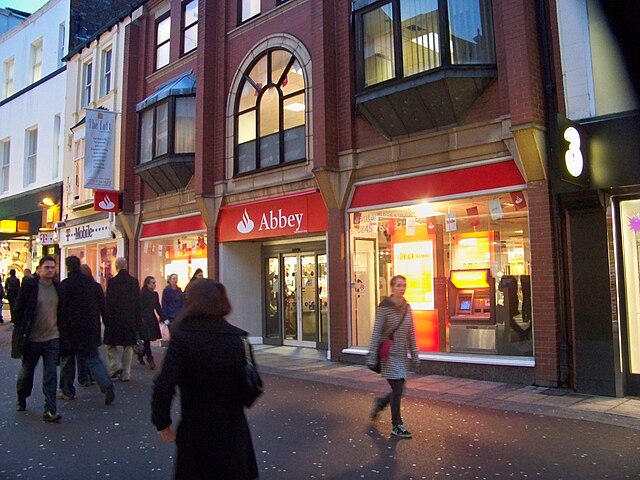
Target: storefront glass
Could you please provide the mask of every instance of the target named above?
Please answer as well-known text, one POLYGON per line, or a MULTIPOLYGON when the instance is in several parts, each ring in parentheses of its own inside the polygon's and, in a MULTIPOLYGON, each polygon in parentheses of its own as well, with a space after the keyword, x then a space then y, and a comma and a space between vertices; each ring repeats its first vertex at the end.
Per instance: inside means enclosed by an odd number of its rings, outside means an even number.
POLYGON ((17 239, 13 239, 0 242, 0 273, 3 279, 7 276, 10 269, 15 269, 18 279, 22 277, 25 268, 32 268, 31 240, 28 238, 21 238, 17 239))
POLYGON ((620 209, 622 248, 625 284, 628 342, 630 374, 640 374, 640 269, 639 265, 640 259, 640 200, 620 201, 620 209))
POLYGON ((106 292, 107 281, 115 275, 115 261, 117 257, 117 250, 116 241, 103 244, 93 244, 81 245, 67 248, 64 254, 65 258, 69 256, 76 256, 81 259, 81 263, 86 263, 92 270, 94 277, 101 285, 106 292))
POLYGON ((533 356, 530 270, 529 221, 525 192, 518 191, 477 197, 370 210, 350 213, 350 245, 352 301, 352 345, 368 346, 374 322, 376 306, 382 298, 390 294, 389 281, 393 275, 404 275, 407 279, 406 299, 412 305, 419 351, 427 352, 473 353, 524 356, 533 356))
POLYGON ((139 278, 141 285, 146 276, 154 276, 157 281, 157 291, 161 295, 162 289, 166 286, 168 275, 177 274, 178 278, 178 285, 183 291, 196 269, 201 268, 206 276, 207 270, 207 235, 203 232, 156 238, 152 238, 141 240, 140 245, 140 274, 139 278))

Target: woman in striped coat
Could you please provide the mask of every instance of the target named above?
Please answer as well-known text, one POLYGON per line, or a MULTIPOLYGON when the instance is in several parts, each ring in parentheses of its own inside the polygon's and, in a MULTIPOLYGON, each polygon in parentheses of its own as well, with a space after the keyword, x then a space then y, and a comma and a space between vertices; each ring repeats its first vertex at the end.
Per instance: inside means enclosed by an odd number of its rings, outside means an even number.
POLYGON ((378 307, 367 360, 367 365, 375 365, 378 360, 378 347, 388 336, 392 341, 389 358, 381 358, 381 374, 387 381, 391 387, 391 392, 384 397, 376 398, 370 416, 371 420, 375 420, 380 412, 390 404, 392 419, 392 434, 402 438, 411 438, 411 434, 405 426, 401 416, 401 403, 408 366, 407 353, 410 353, 413 364, 416 369, 419 365, 419 359, 416 344, 414 326, 411 308, 404 298, 406 287, 406 277, 398 275, 391 279, 392 295, 383 299, 378 307))

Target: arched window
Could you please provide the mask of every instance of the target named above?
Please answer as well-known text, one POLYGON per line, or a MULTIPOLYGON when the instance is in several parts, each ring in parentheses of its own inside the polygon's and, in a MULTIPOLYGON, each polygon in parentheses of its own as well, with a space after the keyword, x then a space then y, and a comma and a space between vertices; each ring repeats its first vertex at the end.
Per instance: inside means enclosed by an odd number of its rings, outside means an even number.
POLYGON ((306 115, 304 75, 300 63, 289 51, 282 49, 272 49, 261 54, 243 74, 235 107, 236 145, 234 163, 234 174, 240 174, 306 159, 305 122, 306 115))

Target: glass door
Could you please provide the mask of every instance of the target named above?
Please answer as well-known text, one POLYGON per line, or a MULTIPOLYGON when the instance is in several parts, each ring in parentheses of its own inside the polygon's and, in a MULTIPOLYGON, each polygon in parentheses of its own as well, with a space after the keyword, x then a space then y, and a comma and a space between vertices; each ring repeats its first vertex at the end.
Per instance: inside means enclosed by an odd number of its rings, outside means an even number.
POLYGON ((282 341, 281 337, 282 333, 280 317, 281 313, 281 289, 280 260, 279 256, 272 256, 265 259, 265 308, 266 316, 265 343, 280 345, 282 341))
POLYGON ((299 276, 299 255, 285 255, 283 258, 283 270, 284 274, 283 283, 283 296, 284 304, 283 308, 284 336, 284 344, 296 344, 300 341, 299 336, 301 319, 298 314, 299 312, 300 295, 299 276))
POLYGON ((327 271, 326 254, 309 253, 272 255, 265 258, 264 262, 265 282, 265 343, 309 347, 328 346, 328 316, 327 271))

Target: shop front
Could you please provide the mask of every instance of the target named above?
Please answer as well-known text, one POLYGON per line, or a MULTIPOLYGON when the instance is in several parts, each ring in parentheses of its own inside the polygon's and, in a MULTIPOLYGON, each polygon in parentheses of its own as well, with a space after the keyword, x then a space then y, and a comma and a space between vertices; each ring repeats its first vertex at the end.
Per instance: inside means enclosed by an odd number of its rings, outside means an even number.
POLYGON ((241 327, 247 329, 254 338, 259 334, 265 344, 298 346, 327 349, 329 328, 327 275, 328 267, 325 235, 327 227, 327 211, 320 192, 311 191, 247 203, 229 205, 221 208, 217 226, 220 245, 220 263, 221 279, 226 285, 237 312, 235 316, 241 327))
POLYGON ((369 344, 378 303, 390 293, 390 280, 396 274, 407 278, 406 300, 412 305, 418 346, 422 360, 529 367, 534 365, 534 333, 531 303, 531 270, 530 231, 526 184, 514 161, 510 158, 478 163, 466 168, 448 168, 355 184, 348 207, 348 228, 350 283, 350 320, 351 346, 343 353, 364 354, 369 344))
POLYGON ((60 266, 61 278, 66 277, 64 259, 69 256, 76 256, 91 268, 94 277, 106 291, 107 282, 116 274, 115 267, 115 260, 124 250, 124 241, 122 235, 109 218, 103 218, 95 221, 65 226, 57 230, 58 245, 60 245, 62 262, 60 266))
POLYGON ((141 284, 148 275, 156 278, 159 296, 163 295, 162 290, 167 284, 167 278, 175 273, 178 277, 178 285, 183 291, 196 270, 200 268, 207 276, 207 235, 206 224, 199 214, 191 215, 152 222, 143 222, 139 239, 139 280, 141 284))
POLYGON ((52 255, 58 259, 59 252, 58 247, 53 241, 53 228, 60 216, 61 183, 52 185, 0 200, 0 274, 4 279, 11 269, 15 269, 19 279, 23 276, 26 268, 34 272, 40 258, 44 255, 52 255))

